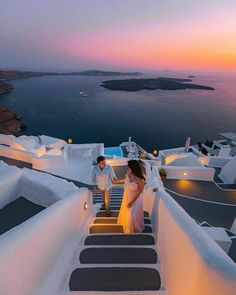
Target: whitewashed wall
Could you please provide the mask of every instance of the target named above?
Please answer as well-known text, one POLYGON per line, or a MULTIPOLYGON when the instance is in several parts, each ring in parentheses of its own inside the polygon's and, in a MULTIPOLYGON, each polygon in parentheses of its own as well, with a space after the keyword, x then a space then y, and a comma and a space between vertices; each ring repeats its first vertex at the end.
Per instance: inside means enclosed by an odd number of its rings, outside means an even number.
POLYGON ((0 161, 0 208, 4 207, 4 206, 13 201, 19 197, 19 185, 20 179, 22 175, 22 171, 19 169, 15 167, 11 167, 7 165, 2 161, 0 161))
POLYGON ((1 236, 0 241, 0 294, 9 295, 50 295, 69 292, 68 282, 72 269, 71 269, 76 255, 80 250, 85 233, 87 232, 89 223, 93 213, 91 193, 86 189, 81 189, 66 198, 54 204, 22 224, 1 236), (84 203, 88 202, 88 210, 84 211, 84 203))
POLYGON ((219 175, 224 182, 227 183, 236 183, 236 156, 235 156, 222 168, 220 173, 219 175))
POLYGON ((18 184, 19 185, 18 190, 21 196, 23 196, 28 199, 38 204, 46 207, 50 205, 63 198, 65 198, 73 192, 78 190, 78 187, 74 185, 74 183, 65 180, 54 176, 49 174, 24 168, 20 180, 18 184))
POLYGON ((65 164, 66 166, 66 160, 63 152, 62 155, 57 156, 55 155, 48 155, 46 154, 41 157, 32 156, 31 160, 32 166, 35 169, 40 170, 44 170, 53 167, 57 167, 61 166, 62 168, 65 164))
POLYGON ((119 158, 115 158, 109 159, 107 158, 106 160, 107 164, 108 164, 115 167, 116 166, 126 166, 129 159, 125 158, 121 158, 117 159, 119 158))
POLYGON ((158 206, 156 213, 158 217, 157 231, 158 241, 158 247, 161 263, 161 268, 163 283, 169 295, 189 294, 194 295, 220 295, 224 294, 231 295, 235 294, 236 286, 236 265, 226 254, 204 231, 200 226, 196 224, 190 216, 165 192, 161 192, 156 202, 158 206))
POLYGON ((161 266, 161 271, 162 285, 166 290, 168 295, 223 295, 234 295, 236 288, 236 265, 227 255, 207 234, 171 197, 165 190, 161 190, 155 194, 149 187, 144 194, 144 208, 150 212, 154 229, 157 235, 157 248, 161 266))
POLYGON ((211 156, 210 158, 209 156, 209 163, 208 165, 213 167, 217 167, 220 168, 224 166, 230 161, 232 160, 232 157, 220 157, 216 156, 218 157, 211 156))
POLYGON ((9 166, 0 161, 0 208, 13 201, 19 197, 22 196, 35 203, 46 207, 61 199, 66 197, 73 192, 78 190, 78 187, 72 183, 60 178, 55 177, 49 174, 24 168, 25 169, 21 169, 13 166, 9 166))
MULTIPOLYGON (((174 160, 169 163, 168 164, 168 165, 173 166, 177 166, 181 167, 179 166, 192 167, 202 167, 202 165, 200 161, 199 161, 197 157, 186 156, 184 157, 178 158, 174 160)), ((166 162, 167 164, 167 161, 166 162)))
POLYGON ((0 155, 4 157, 7 157, 13 159, 19 160, 30 163, 32 162, 32 157, 33 153, 28 152, 21 150, 20 150, 13 148, 2 146, 0 146, 0 155))
POLYGON ((167 178, 170 179, 184 179, 199 180, 212 181, 214 178, 215 170, 214 168, 198 167, 186 167, 166 166, 161 166, 166 170, 167 174, 167 178))

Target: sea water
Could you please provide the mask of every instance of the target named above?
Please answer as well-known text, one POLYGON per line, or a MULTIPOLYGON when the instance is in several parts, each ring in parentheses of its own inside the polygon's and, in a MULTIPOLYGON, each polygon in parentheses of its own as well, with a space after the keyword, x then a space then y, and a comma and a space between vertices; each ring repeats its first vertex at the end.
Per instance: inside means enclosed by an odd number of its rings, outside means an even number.
MULTIPOLYGON (((15 88, 10 94, 5 95, 0 98, 0 104, 7 107, 21 115, 28 127, 23 134, 34 135, 44 134, 65 139, 72 137, 73 143, 104 142, 105 146, 115 146, 126 140, 130 136, 140 145, 149 150, 183 146, 189 135, 194 143, 208 139, 214 139, 218 133, 230 131, 236 132, 236 77, 232 75, 221 76, 207 75, 198 75, 193 79, 193 83, 215 87, 215 91, 203 90, 177 90, 173 91, 161 90, 150 91, 146 90, 136 92, 114 91, 108 90, 100 86, 101 82, 105 80, 132 78, 130 77, 101 77, 79 76, 47 76, 11 81, 15 88), (82 90, 88 92, 88 97, 83 97, 79 94, 82 90)), ((170 77, 175 75, 168 73, 170 77)), ((187 76, 178 75, 182 78, 187 76)))

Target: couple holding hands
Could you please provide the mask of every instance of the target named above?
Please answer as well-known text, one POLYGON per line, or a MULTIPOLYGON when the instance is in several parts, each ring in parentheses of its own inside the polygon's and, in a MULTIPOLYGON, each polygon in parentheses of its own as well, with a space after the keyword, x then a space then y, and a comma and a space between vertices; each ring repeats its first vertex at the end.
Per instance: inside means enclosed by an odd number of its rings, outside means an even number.
POLYGON ((93 167, 92 174, 92 181, 95 186, 94 188, 95 192, 101 192, 104 204, 106 209, 106 213, 109 218, 110 214, 110 197, 113 185, 113 184, 118 183, 125 183, 125 185, 122 202, 118 218, 117 224, 122 225, 125 233, 132 233, 143 232, 144 228, 143 206, 143 202, 142 195, 145 184, 145 178, 143 174, 141 165, 140 161, 134 160, 128 160, 128 170, 126 174, 125 179, 118 180, 113 169, 110 165, 106 164, 106 159, 102 156, 97 157, 97 165, 93 167))

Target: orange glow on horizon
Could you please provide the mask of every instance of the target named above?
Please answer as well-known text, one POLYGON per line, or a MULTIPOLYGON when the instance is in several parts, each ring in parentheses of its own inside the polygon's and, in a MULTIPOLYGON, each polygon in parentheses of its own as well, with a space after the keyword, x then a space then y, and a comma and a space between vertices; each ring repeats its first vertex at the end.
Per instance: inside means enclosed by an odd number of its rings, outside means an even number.
POLYGON ((218 15, 211 18, 205 16, 200 20, 189 22, 182 21, 182 23, 159 25, 154 24, 148 27, 134 27, 127 30, 107 30, 103 32, 97 31, 79 37, 75 36, 66 36, 62 44, 52 45, 54 50, 66 55, 71 56, 78 60, 84 60, 103 65, 114 66, 127 66, 135 68, 145 68, 149 69, 160 68, 182 68, 224 70, 236 70, 236 18, 228 13, 218 15))

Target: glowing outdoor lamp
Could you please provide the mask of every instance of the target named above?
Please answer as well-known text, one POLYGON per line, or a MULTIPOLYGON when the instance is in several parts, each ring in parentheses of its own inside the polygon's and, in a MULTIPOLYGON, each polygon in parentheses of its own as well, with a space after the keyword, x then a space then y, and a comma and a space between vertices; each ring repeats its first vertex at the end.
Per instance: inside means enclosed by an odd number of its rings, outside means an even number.
POLYGON ((71 136, 68 140, 68 144, 72 144, 72 139, 71 136))
POLYGON ((153 151, 153 156, 157 157, 156 156, 158 155, 158 151, 156 150, 153 151))
POLYGON ((88 210, 88 203, 86 201, 84 204, 84 210, 88 210))

